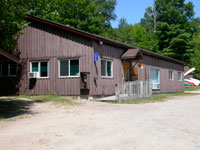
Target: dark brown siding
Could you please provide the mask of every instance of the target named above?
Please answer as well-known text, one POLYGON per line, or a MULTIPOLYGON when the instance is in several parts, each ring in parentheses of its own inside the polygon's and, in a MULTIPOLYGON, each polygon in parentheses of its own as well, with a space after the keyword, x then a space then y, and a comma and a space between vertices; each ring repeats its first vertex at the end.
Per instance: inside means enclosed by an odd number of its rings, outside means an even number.
POLYGON ((122 63, 120 58, 124 50, 116 47, 110 46, 105 44, 101 45, 99 43, 95 42, 93 42, 94 50, 94 52, 98 52, 99 56, 99 59, 97 63, 96 61, 96 65, 93 61, 92 65, 93 71, 92 69, 91 76, 91 95, 111 95, 115 93, 115 87, 116 83, 118 83, 122 82, 123 76, 123 68, 122 63), (101 77, 101 58, 111 60, 113 61, 113 78, 109 78, 101 77), (95 77, 97 77, 97 81, 95 85, 94 78, 95 77))
POLYGON ((182 76, 183 78, 184 67, 185 66, 181 65, 167 61, 150 56, 144 55, 144 61, 143 59, 144 67, 143 69, 139 69, 139 80, 149 80, 150 78, 150 68, 160 69, 160 90, 152 91, 155 93, 164 93, 179 92, 183 92, 184 90, 184 81, 178 81, 178 72, 182 72, 182 76), (169 70, 172 70, 174 74, 174 80, 169 80, 169 70))
POLYGON ((24 67, 24 72, 22 76, 22 80, 20 85, 21 93, 38 94, 49 94, 72 95, 80 95, 80 77, 73 78, 69 77, 70 78, 58 78, 58 60, 64 58, 68 59, 73 58, 80 58, 80 72, 90 72, 91 68, 91 63, 93 50, 92 45, 92 41, 86 38, 81 37, 69 32, 60 30, 41 23, 36 22, 32 22, 30 26, 29 26, 24 30, 24 34, 20 37, 19 42, 19 48, 21 52, 20 59, 25 62, 24 67), (30 70, 30 62, 35 60, 49 60, 49 67, 50 75, 48 79, 37 79, 30 88, 30 82, 33 83, 27 77, 27 75, 30 70))

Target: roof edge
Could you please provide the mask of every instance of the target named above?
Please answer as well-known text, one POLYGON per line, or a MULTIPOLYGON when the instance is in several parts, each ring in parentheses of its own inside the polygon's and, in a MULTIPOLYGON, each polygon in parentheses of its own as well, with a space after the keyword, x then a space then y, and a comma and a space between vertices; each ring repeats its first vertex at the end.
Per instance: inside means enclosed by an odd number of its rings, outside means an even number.
POLYGON ((30 15, 26 15, 25 19, 26 18, 37 21, 53 26, 58 28, 72 32, 86 37, 97 41, 103 41, 105 43, 112 45, 121 47, 127 49, 140 49, 144 54, 152 56, 161 58, 169 61, 183 65, 185 64, 185 63, 179 60, 166 56, 158 54, 149 50, 145 50, 141 48, 124 43, 120 42, 110 39, 97 35, 91 33, 78 29, 72 27, 66 26, 62 24, 54 22, 49 20, 43 19, 30 15))

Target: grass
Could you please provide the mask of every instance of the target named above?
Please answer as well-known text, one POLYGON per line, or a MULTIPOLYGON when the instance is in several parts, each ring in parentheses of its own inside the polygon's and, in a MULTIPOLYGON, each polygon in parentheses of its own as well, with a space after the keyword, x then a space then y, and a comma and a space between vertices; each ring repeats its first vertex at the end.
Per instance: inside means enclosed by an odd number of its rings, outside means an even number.
POLYGON ((153 94, 152 97, 148 98, 143 98, 134 100, 126 101, 108 101, 109 103, 120 104, 137 104, 152 103, 159 102, 163 102, 167 100, 173 99, 178 96, 185 96, 192 95, 196 95, 198 94, 184 93, 166 93, 162 94, 153 94))
POLYGON ((200 90, 200 86, 185 86, 185 89, 183 90, 188 91, 196 91, 200 90))
POLYGON ((74 104, 73 99, 74 101, 75 97, 71 97, 71 98, 65 96, 51 95, 37 95, 33 96, 25 95, 18 95, 20 96, 16 96, 19 97, 24 98, 36 101, 47 102, 51 102, 59 104, 59 103, 64 104, 70 104, 70 105, 74 104))

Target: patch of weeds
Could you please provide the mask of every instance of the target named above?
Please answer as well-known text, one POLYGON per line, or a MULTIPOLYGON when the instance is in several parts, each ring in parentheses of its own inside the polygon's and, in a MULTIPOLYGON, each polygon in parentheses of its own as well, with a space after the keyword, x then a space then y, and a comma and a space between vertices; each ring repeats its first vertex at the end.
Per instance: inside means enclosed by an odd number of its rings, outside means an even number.
POLYGON ((178 96, 186 96, 193 95, 197 95, 199 94, 187 93, 165 93, 161 94, 153 94, 152 97, 148 98, 143 98, 134 100, 126 101, 108 101, 108 103, 121 104, 137 104, 152 103, 159 102, 163 102, 167 100, 173 99, 178 96))
POLYGON ((28 95, 19 95, 18 97, 24 98, 40 102, 51 102, 59 104, 67 104, 71 105, 75 104, 75 98, 65 96, 51 95, 36 95, 32 96, 28 95))
POLYGON ((200 90, 200 86, 185 86, 184 90, 187 91, 199 91, 200 90))

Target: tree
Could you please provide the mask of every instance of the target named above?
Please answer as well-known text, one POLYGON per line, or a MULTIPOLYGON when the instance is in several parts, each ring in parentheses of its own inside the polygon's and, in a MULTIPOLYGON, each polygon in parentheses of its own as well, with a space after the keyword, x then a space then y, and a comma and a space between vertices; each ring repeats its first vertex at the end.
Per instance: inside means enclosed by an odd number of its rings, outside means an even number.
POLYGON ((110 29, 103 35, 114 40, 116 40, 125 43, 142 48, 150 50, 156 49, 157 41, 153 39, 145 29, 139 24, 132 25, 127 23, 126 19, 125 18, 121 18, 119 22, 118 28, 114 29, 110 29))
MULTIPOLYGON (((156 28, 155 37, 158 41, 158 52, 164 55, 172 57, 186 62, 190 62, 190 57, 192 56, 193 52, 191 40, 192 40, 192 36, 193 30, 192 32, 191 22, 194 16, 193 5, 191 2, 185 4, 185 0, 157 0, 155 1, 156 9, 156 28)), ((153 35, 152 30, 154 27, 151 19, 154 14, 155 16, 155 13, 151 13, 150 8, 148 8, 145 14, 145 16, 142 22, 143 27, 147 28, 153 35)))
POLYGON ((8 52, 12 52, 15 50, 16 50, 17 43, 17 39, 21 33, 21 30, 25 28, 27 26, 27 22, 24 19, 26 13, 27 15, 28 10, 26 5, 28 1, 24 0, 1 0, 0 3, 1 8, 0 9, 0 48, 8 52))
POLYGON ((110 28, 110 21, 116 18, 114 11, 116 3, 116 0, 33 0, 30 4, 31 14, 32 14, 38 17, 54 21, 59 23, 66 24, 79 29, 90 32, 90 33, 101 34, 110 28))

